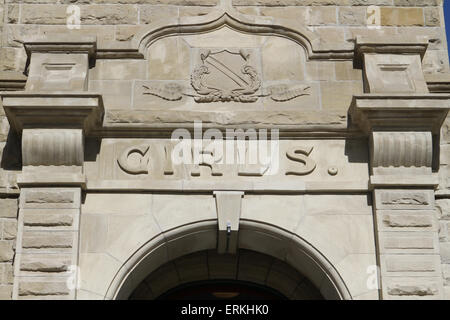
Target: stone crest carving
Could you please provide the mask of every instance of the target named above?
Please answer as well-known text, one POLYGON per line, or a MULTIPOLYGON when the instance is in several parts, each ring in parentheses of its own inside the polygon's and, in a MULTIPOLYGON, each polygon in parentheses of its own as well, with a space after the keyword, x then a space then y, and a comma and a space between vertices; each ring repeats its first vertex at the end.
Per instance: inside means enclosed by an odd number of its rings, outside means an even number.
POLYGON ((144 90, 143 95, 152 95, 168 101, 179 101, 185 96, 192 97, 196 103, 227 102, 250 103, 256 102, 260 97, 270 97, 273 101, 280 102, 285 102, 303 96, 310 95, 309 91, 310 87, 306 85, 298 85, 292 86, 285 84, 279 84, 270 86, 263 88, 261 78, 256 69, 250 62, 250 53, 245 50, 239 50, 239 52, 233 52, 227 49, 215 52, 207 50, 200 53, 201 64, 192 71, 190 82, 191 88, 185 88, 181 85, 177 83, 154 83, 151 85, 143 85, 144 90))
POLYGON ((234 53, 227 50, 224 50, 219 52, 213 53, 209 51, 201 53, 201 58, 202 64, 194 70, 191 76, 191 84, 197 94, 193 96, 195 101, 200 103, 209 102, 227 102, 231 101, 240 102, 255 102, 259 99, 255 93, 261 88, 261 81, 255 68, 249 65, 250 54, 243 50, 238 53, 234 53))

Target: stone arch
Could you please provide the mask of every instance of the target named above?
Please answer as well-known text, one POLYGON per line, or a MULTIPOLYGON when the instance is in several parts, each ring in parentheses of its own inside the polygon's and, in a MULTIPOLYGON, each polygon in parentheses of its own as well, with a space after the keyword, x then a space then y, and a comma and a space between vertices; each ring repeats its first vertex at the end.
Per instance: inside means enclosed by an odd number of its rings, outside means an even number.
MULTIPOLYGON (((319 291, 309 280, 288 264, 276 258, 249 250, 241 249, 235 254, 220 254, 215 250, 201 251, 178 258, 165 264, 150 274, 131 294, 130 299, 135 300, 147 300, 176 295, 180 298, 180 292, 190 288, 195 288, 194 293, 200 287, 208 286, 215 289, 228 283, 232 287, 236 288, 237 293, 245 293, 245 289, 253 287, 257 294, 264 296, 264 291, 271 295, 270 299, 317 300, 324 299, 319 291), (244 290, 240 291, 242 284, 244 290)), ((221 298, 213 293, 207 292, 208 296, 221 298)))
MULTIPOLYGON (((352 299, 348 289, 343 280, 334 267, 316 248, 300 237, 277 227, 258 222, 242 220, 240 225, 239 248, 249 250, 273 257, 285 262, 307 278, 320 292, 325 299, 352 299)), ((105 299, 126 299, 149 274, 166 263, 165 257, 169 248, 171 253, 169 260, 174 260, 185 255, 206 250, 215 250, 217 243, 217 220, 197 222, 175 228, 162 235, 156 236, 143 245, 122 265, 109 286, 105 299)))
POLYGON ((276 36, 289 39, 298 44, 305 49, 307 58, 312 59, 324 60, 331 59, 341 59, 352 60, 354 55, 354 45, 350 44, 346 47, 339 48, 326 46, 317 35, 307 29, 296 21, 269 17, 263 17, 246 15, 239 12, 232 7, 225 8, 227 9, 217 8, 213 10, 208 14, 203 16, 174 18, 168 21, 167 19, 155 21, 146 28, 138 32, 133 39, 133 48, 137 48, 142 55, 147 58, 148 49, 150 45, 159 40, 169 36, 200 34, 214 31, 226 26, 238 32, 255 35, 266 36, 276 36))

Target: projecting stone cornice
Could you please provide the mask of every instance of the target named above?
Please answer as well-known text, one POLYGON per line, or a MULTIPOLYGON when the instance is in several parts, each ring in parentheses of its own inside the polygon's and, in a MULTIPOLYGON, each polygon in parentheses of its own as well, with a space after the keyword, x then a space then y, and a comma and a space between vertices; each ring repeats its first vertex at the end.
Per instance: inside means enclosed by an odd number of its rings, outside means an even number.
POLYGON ((83 92, 75 93, 19 92, 5 92, 0 94, 5 112, 12 129, 21 134, 23 129, 47 128, 56 129, 68 128, 73 129, 83 129, 86 135, 92 130, 101 127, 104 113, 103 100, 101 94, 83 92))
POLYGON ((424 36, 406 35, 400 35, 402 36, 377 37, 357 36, 355 44, 355 61, 357 65, 362 65, 364 54, 416 54, 423 58, 428 47, 429 42, 428 38, 424 36))
POLYGON ((67 36, 67 34, 53 34, 50 36, 41 36, 29 38, 24 40, 24 46, 29 59, 32 53, 56 53, 79 54, 88 54, 89 58, 91 59, 95 57, 97 49, 97 41, 95 36, 67 36))
POLYGON ((423 130, 438 134, 450 108, 450 95, 446 94, 366 94, 358 96, 354 96, 350 110, 352 122, 358 125, 364 132, 369 133, 375 130, 416 131, 423 130))

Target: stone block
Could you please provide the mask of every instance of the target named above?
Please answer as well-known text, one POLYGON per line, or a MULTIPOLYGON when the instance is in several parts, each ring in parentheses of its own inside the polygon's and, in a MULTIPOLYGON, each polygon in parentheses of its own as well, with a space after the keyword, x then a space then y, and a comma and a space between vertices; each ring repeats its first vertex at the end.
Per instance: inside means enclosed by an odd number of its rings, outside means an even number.
POLYGON ((152 212, 157 222, 163 231, 169 230, 175 227, 187 224, 196 221, 209 220, 213 220, 217 219, 216 206, 215 201, 213 196, 205 195, 172 195, 154 194, 153 199, 151 212, 152 212))
POLYGON ((32 231, 24 230, 23 234, 22 243, 22 247, 25 249, 68 249, 73 247, 74 243, 75 233, 71 232, 56 232, 48 231, 50 232, 36 231, 32 231))
POLYGON ((42 53, 34 52, 31 59, 28 79, 26 86, 26 90, 33 91, 86 91, 88 87, 87 77, 89 68, 88 63, 88 54, 68 54, 42 53))
POLYGON ((141 5, 139 8, 139 24, 150 24, 155 22, 161 19, 167 19, 171 18, 178 17, 178 7, 164 6, 141 5))
POLYGON ((151 195, 143 194, 100 194, 88 193, 82 208, 82 214, 109 214, 128 215, 144 215, 150 213, 152 197, 151 195), (104 203, 108 203, 108 207, 105 207, 104 203))
POLYGON ((89 82, 89 91, 98 92, 103 95, 103 99, 104 105, 106 110, 113 109, 128 109, 131 107, 132 89, 132 81, 105 80, 93 80, 89 82))
POLYGON ((34 189, 22 189, 21 193, 20 202, 20 207, 27 209, 74 209, 80 207, 80 190, 76 188, 73 189, 69 188, 38 188, 34 189))
POLYGON ((0 240, 0 262, 7 262, 12 261, 13 257, 14 257, 13 242, 14 241, 0 240))
POLYGON ((17 218, 18 210, 18 203, 17 199, 0 199, 0 218, 17 218))
MULTIPOLYGON (((108 220, 113 219, 111 216, 109 219, 104 215, 100 214, 100 215, 83 214, 81 217, 80 234, 80 251, 83 253, 88 253, 103 252, 106 247, 106 242, 108 235, 108 220)), ((124 229, 126 229, 123 224, 124 229)))
POLYGON ((375 190, 375 200, 376 210, 425 210, 434 209, 434 192, 431 190, 419 190, 415 191, 405 190, 375 190))
POLYGON ((256 283, 263 285, 265 284, 270 270, 271 265, 273 262, 273 258, 266 256, 260 255, 254 252, 248 251, 241 251, 239 259, 238 280, 251 282, 256 283))
POLYGON ((362 70, 353 68, 353 63, 350 61, 347 61, 343 62, 335 62, 335 74, 336 80, 341 81, 351 80, 360 81, 363 79, 362 70))
POLYGON ((16 238, 17 232, 17 220, 13 219, 6 219, 4 220, 3 221, 3 239, 6 240, 12 240, 16 238))
POLYGON ((53 210, 33 209, 23 209, 23 222, 25 226, 30 227, 69 227, 73 225, 74 219, 74 215, 79 213, 79 210, 64 209, 52 211, 53 210))
POLYGON ((441 11, 439 7, 432 7, 430 8, 424 8, 425 20, 425 25, 430 27, 439 26, 441 25, 441 11))
POLYGON ((409 278, 385 277, 384 280, 383 293, 383 297, 388 300, 397 299, 405 299, 409 300, 418 299, 426 299, 433 300, 442 298, 442 285, 440 277, 409 278))
POLYGON ((4 274, 3 283, 6 284, 13 284, 14 280, 14 268, 13 264, 9 263, 5 263, 7 264, 4 264, 4 274))
POLYGON ((242 203, 242 212, 241 219, 260 221, 264 223, 272 223, 291 231, 295 230, 301 220, 307 212, 304 209, 304 196, 292 195, 248 195, 243 198, 242 203), (273 213, 277 212, 280 214, 274 215, 273 213))
POLYGON ((334 111, 338 110, 347 113, 352 101, 352 96, 362 94, 363 88, 362 81, 347 81, 331 82, 327 81, 325 82, 321 82, 322 102, 322 108, 329 111, 333 110, 334 111))
POLYGON ((305 195, 305 214, 308 215, 372 215, 371 199, 366 195, 326 195, 323 194, 319 195, 305 195))
POLYGON ((0 285, 0 300, 12 300, 12 294, 13 286, 11 285, 0 285))
POLYGON ((339 7, 339 24, 342 25, 366 25, 366 11, 367 11, 366 7, 359 7, 353 6, 351 7, 339 7))
MULTIPOLYGON (((178 7, 179 11, 179 17, 192 16, 203 16, 209 13, 213 10, 211 7, 203 6, 200 7, 196 6, 180 6, 182 7, 178 7)), ((239 11, 243 13, 246 14, 253 14, 243 11, 247 8, 241 8, 244 9, 239 11)), ((254 9, 252 10, 256 9, 251 7, 248 9, 254 9)))
POLYGON ((6 8, 6 18, 5 22, 6 22, 9 24, 14 24, 19 22, 19 12, 20 8, 18 4, 7 4, 5 8, 6 8))
POLYGON ((307 80, 320 81, 331 81, 335 80, 335 62, 323 61, 308 61, 305 65, 305 76, 307 80))
POLYGON ((381 231, 436 231, 437 229, 434 216, 434 211, 408 210, 379 210, 377 213, 377 217, 378 229, 381 231))
POLYGON ((24 71, 27 58, 24 48, 0 48, 0 71, 7 71, 22 72, 24 71))
POLYGON ((304 70, 305 53, 302 48, 293 42, 285 39, 273 37, 266 41, 262 49, 262 61, 264 78, 266 81, 273 80, 296 80, 300 81, 305 79, 304 70))
POLYGON ((137 80, 146 78, 146 67, 147 61, 139 60, 125 60, 100 60, 96 62, 95 68, 91 69, 89 73, 90 80, 137 80))
POLYGON ((206 280, 208 279, 208 275, 207 254, 206 252, 201 252, 197 254, 192 254, 178 259, 174 261, 177 270, 179 275, 180 283, 185 283, 206 280))
MULTIPOLYGON (((104 25, 127 24, 137 24, 138 20, 138 11, 135 5, 131 5, 123 4, 119 6, 102 4, 104 5, 86 5, 80 6, 81 12, 80 20, 81 24, 90 25, 104 25)), ((34 4, 23 4, 21 10, 21 24, 37 24, 46 25, 51 24, 62 25, 67 23, 68 18, 66 5, 34 4)))
POLYGON ((411 254, 428 254, 439 253, 439 240, 437 234, 433 232, 409 232, 403 231, 389 232, 385 231, 379 233, 380 252, 393 254, 397 253, 402 254, 410 253, 411 254))
POLYGON ((148 57, 148 78, 154 80, 185 80, 190 78, 190 66, 191 54, 189 46, 185 42, 184 40, 178 37, 173 37, 169 38, 163 39, 155 43, 149 48, 148 57))
POLYGON ((54 282, 40 281, 38 282, 24 281, 19 283, 19 293, 18 291, 19 296, 52 296, 69 295, 70 291, 68 287, 66 282, 54 282))
POLYGON ((450 242, 443 242, 445 243, 440 243, 440 249, 441 259, 442 263, 446 264, 450 264, 450 242))
POLYGON ((238 255, 224 255, 218 254, 216 250, 208 252, 208 266, 209 272, 211 279, 236 279, 238 262, 238 255))
MULTIPOLYGON (((337 22, 337 17, 336 12, 337 8, 332 6, 318 6, 316 7, 308 7, 306 14, 307 20, 307 24, 311 26, 326 25, 335 25, 337 22)), ((287 10, 283 8, 282 10, 286 12, 290 12, 291 10, 287 10)), ((295 19, 299 19, 298 17, 295 19)))
POLYGON ((140 30, 146 26, 132 26, 128 25, 122 26, 124 25, 120 26, 116 26, 115 29, 115 40, 121 42, 128 42, 132 40, 136 33, 140 30))
POLYGON ((70 271, 68 267, 72 264, 72 260, 71 256, 57 255, 41 255, 43 254, 35 255, 23 254, 21 257, 21 261, 20 270, 28 272, 48 272, 53 274, 70 271))
MULTIPOLYGON (((305 24, 309 23, 306 18, 307 16, 307 12, 310 11, 308 7, 293 7, 289 9, 291 10, 286 10, 286 8, 280 7, 260 7, 259 10, 261 16, 273 17, 283 19, 295 19, 305 24)), ((253 9, 257 15, 256 7, 246 7, 248 11, 253 9)), ((241 6, 239 10, 243 10, 241 6)))
POLYGON ((388 276, 397 276, 401 277, 408 276, 439 276, 442 274, 441 269, 441 260, 439 255, 412 255, 403 254, 399 255, 381 255, 381 268, 382 274, 388 274, 388 276))
POLYGON ((446 220, 450 220, 450 199, 436 199, 436 207, 438 211, 439 215, 439 219, 446 220))
POLYGON ((372 54, 365 54, 365 66, 364 73, 367 80, 366 87, 367 92, 374 93, 429 93, 428 88, 423 73, 421 60, 419 55, 406 55, 384 54, 380 55, 372 54))
POLYGON ((380 7, 381 23, 382 26, 424 26, 424 14, 422 8, 404 8, 384 7, 380 7))

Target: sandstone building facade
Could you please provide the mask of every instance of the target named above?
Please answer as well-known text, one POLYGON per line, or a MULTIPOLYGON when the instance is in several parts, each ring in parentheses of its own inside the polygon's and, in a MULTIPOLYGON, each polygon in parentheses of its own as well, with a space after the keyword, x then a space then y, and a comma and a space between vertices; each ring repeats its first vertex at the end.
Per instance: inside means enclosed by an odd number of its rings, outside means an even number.
POLYGON ((198 289, 215 297, 264 296, 293 299, 450 299, 450 119, 450 78, 442 0, 0 0, 0 99, 0 299, 147 299, 188 296, 198 289), (244 288, 233 295, 228 288, 244 288))

